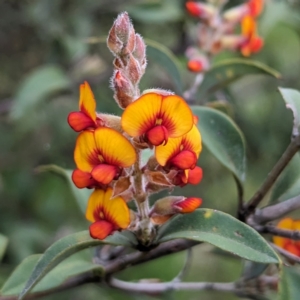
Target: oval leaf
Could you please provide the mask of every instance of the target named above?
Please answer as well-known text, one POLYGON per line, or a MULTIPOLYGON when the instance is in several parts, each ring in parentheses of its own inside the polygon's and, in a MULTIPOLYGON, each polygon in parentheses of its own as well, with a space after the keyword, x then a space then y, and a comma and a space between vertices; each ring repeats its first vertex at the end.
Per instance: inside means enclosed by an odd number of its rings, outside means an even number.
POLYGON ((296 90, 292 89, 284 88, 279 88, 279 90, 285 102, 288 109, 292 110, 293 116, 293 124, 294 122, 293 129, 293 134, 294 136, 299 135, 300 125, 300 92, 296 90))
POLYGON ((207 242, 215 246, 239 256, 245 259, 262 263, 279 263, 279 259, 276 253, 269 245, 255 230, 231 216, 222 212, 210 209, 200 209, 190 214, 178 215, 164 225, 159 229, 156 241, 159 243, 175 239, 181 238, 193 240, 201 242, 207 242))
POLYGON ((146 39, 148 40, 145 40, 147 45, 147 55, 148 59, 152 60, 164 68, 167 73, 173 81, 174 85, 174 90, 175 90, 177 94, 181 95, 182 93, 182 82, 178 66, 177 59, 170 50, 161 44, 158 43, 154 41, 150 40, 146 39))
POLYGON ((300 286, 299 284, 300 280, 300 276, 299 272, 296 271, 296 269, 289 267, 282 267, 281 274, 281 279, 279 285, 279 295, 278 300, 297 300, 299 299, 300 291, 300 286))
POLYGON ((225 87, 243 76, 253 74, 260 74, 272 76, 276 78, 280 78, 280 74, 276 71, 260 62, 247 60, 245 59, 234 58, 225 60, 216 64, 205 73, 204 79, 202 83, 198 88, 197 97, 199 99, 207 96, 208 94, 213 93, 225 87))
POLYGON ((295 197, 300 195, 300 155, 297 153, 292 159, 288 165, 281 174, 273 187, 272 192, 270 198, 270 203, 281 202, 295 197))
MULTIPOLYGON (((51 289, 56 287, 60 285, 64 282, 72 277, 92 271, 99 273, 103 272, 103 267, 100 265, 92 262, 92 256, 89 250, 88 254, 85 250, 84 252, 77 253, 68 258, 61 263, 52 270, 34 287, 32 292, 39 292, 51 289)), ((42 254, 35 254, 37 255, 32 255, 23 260, 20 265, 16 268, 7 280, 3 286, 0 293, 2 295, 18 295, 23 289, 27 281, 41 257, 42 257, 42 254)))
POLYGON ((217 110, 205 107, 193 106, 192 109, 194 114, 199 117, 198 127, 202 136, 203 142, 208 149, 220 162, 222 164, 232 172, 237 179, 241 182, 245 179, 245 166, 246 162, 245 155, 245 144, 243 134, 234 122, 225 114, 217 110))
POLYGON ((73 195, 79 207, 83 213, 84 214, 85 214, 88 200, 93 190, 91 189, 78 189, 74 184, 72 180, 72 174, 73 170, 71 170, 65 169, 55 165, 44 165, 37 168, 36 169, 37 172, 52 172, 57 175, 61 176, 67 180, 68 184, 73 195))
POLYGON ((134 236, 131 232, 125 232, 121 233, 117 232, 103 240, 103 241, 92 239, 88 231, 83 231, 65 237, 59 240, 49 247, 43 255, 39 260, 26 284, 26 285, 19 297, 20 300, 24 298, 37 283, 51 270, 63 260, 75 253, 83 249, 90 247, 97 246, 102 244, 119 245, 133 247, 138 244, 134 236))
POLYGON ((8 240, 7 237, 3 236, 5 235, 0 234, 0 261, 1 261, 4 255, 8 244, 8 240))
POLYGON ((11 113, 11 117, 16 120, 29 115, 35 107, 37 105, 51 95, 65 90, 70 88, 71 84, 70 80, 60 67, 56 66, 51 66, 43 66, 36 69, 24 79, 17 91, 13 105, 11 113))

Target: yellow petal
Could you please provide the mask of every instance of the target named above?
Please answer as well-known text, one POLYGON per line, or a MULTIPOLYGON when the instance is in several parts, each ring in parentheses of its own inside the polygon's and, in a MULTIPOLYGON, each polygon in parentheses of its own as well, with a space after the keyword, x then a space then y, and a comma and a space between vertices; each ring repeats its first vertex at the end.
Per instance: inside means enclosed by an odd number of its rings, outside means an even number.
POLYGON ((202 142, 201 135, 198 129, 194 124, 192 128, 186 135, 183 136, 182 141, 183 147, 184 145, 184 150, 189 150, 195 153, 198 159, 200 153, 202 149, 202 142))
POLYGON ((96 146, 99 152, 103 156, 105 163, 121 167, 128 167, 135 163, 137 156, 134 148, 128 140, 120 133, 113 129, 104 127, 101 127, 94 130, 96 146))
POLYGON ((169 159, 173 157, 176 154, 180 152, 180 147, 182 140, 181 136, 180 138, 169 138, 167 144, 158 146, 155 149, 155 156, 158 162, 161 166, 165 166, 169 159))
POLYGON ((94 166, 98 165, 97 151, 95 142, 94 133, 91 131, 84 131, 77 137, 74 154, 74 158, 77 168, 85 172, 91 172, 94 166))
POLYGON ((90 221, 90 222, 94 222, 97 221, 95 217, 96 212, 103 207, 103 204, 105 196, 105 191, 104 191, 101 189, 95 189, 93 193, 90 195, 87 206, 86 213, 86 219, 90 221))
POLYGON ((80 85, 80 92, 79 107, 80 111, 84 112, 87 115, 95 122, 96 120, 96 103, 94 97, 94 95, 88 83, 85 81, 84 83, 80 85))
POLYGON ((174 95, 168 95, 170 96, 163 97, 161 111, 163 121, 162 125, 166 127, 169 133, 169 137, 174 138, 179 137, 185 134, 190 131, 194 123, 192 111, 185 101, 181 97, 174 95))
MULTIPOLYGON (((277 228, 284 229, 293 230, 294 223, 293 219, 289 218, 284 218, 277 224, 277 228)), ((273 236, 273 240, 274 244, 275 244, 280 247, 283 248, 286 243, 287 241, 288 243, 289 239, 281 237, 275 236, 273 236)))
POLYGON ((108 188, 105 194, 103 205, 103 209, 105 217, 105 219, 109 221, 114 224, 117 228, 125 229, 129 226, 130 222, 130 212, 127 205, 125 201, 122 197, 116 197, 113 199, 111 199, 113 192, 112 188, 108 188))
POLYGON ((148 93, 143 95, 138 99, 126 107, 125 111, 124 111, 121 119, 121 123, 123 130, 131 136, 134 137, 140 136, 156 125, 156 120, 159 115, 161 109, 162 101, 162 96, 158 94, 154 93, 148 93))

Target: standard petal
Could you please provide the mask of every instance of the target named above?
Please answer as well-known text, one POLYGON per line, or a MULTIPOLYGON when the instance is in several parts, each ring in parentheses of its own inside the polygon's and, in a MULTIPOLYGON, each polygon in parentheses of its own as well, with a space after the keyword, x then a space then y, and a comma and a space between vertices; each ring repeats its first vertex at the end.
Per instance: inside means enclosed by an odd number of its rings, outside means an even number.
POLYGON ((105 161, 105 163, 121 167, 129 167, 135 163, 137 156, 134 148, 128 140, 121 134, 115 130, 110 128, 101 127, 96 129, 94 133, 96 142, 97 148, 103 157, 105 161))
POLYGON ((100 163, 99 161, 98 154, 95 142, 94 133, 91 131, 85 131, 81 133, 80 133, 78 137, 77 138, 74 153, 74 158, 77 168, 85 172, 91 172, 94 167, 100 163))
MULTIPOLYGON (((293 219, 289 218, 284 218, 277 224, 277 228, 284 229, 293 230, 294 223, 293 219)), ((284 248, 284 245, 290 241, 290 239, 276 236, 273 236, 273 240, 276 245, 282 248, 284 248)))
POLYGON ((201 135, 198 129, 194 124, 192 128, 186 135, 184 135, 182 139, 182 143, 184 150, 188 150, 194 152, 198 158, 200 153, 202 149, 202 142, 201 135))
POLYGON ((95 239, 103 240, 104 239, 109 235, 112 234, 115 229, 113 224, 112 224, 105 220, 101 220, 92 224, 89 228, 91 237, 95 239))
POLYGON ((68 122, 70 126, 74 131, 79 132, 90 127, 92 127, 95 125, 93 120, 83 112, 71 112, 68 116, 68 122))
POLYGON ((115 177, 118 173, 119 172, 119 168, 118 167, 106 164, 101 164, 97 166, 91 171, 92 176, 96 181, 105 185, 110 183, 115 177))
POLYGON ((96 119, 96 103, 94 97, 94 95, 88 83, 85 81, 84 83, 80 85, 80 94, 79 107, 80 111, 84 113, 89 117, 90 117, 93 122, 95 123, 96 119))
POLYGON ((180 137, 190 131, 193 125, 193 115, 191 110, 183 98, 175 95, 171 95, 163 97, 161 111, 162 123, 161 125, 165 126, 167 129, 170 137, 175 138, 180 137))
POLYGON ((113 224, 114 224, 116 228, 126 229, 129 226, 130 222, 130 212, 127 205, 125 201, 122 197, 116 197, 112 199, 111 199, 113 191, 111 188, 108 188, 105 194, 103 205, 103 210, 106 221, 107 220, 113 224))
POLYGON ((169 137, 168 142, 166 145, 162 145, 155 147, 155 156, 158 162, 161 166, 165 166, 167 164, 168 160, 180 152, 180 147, 182 140, 182 138, 170 138, 169 137))
POLYGON ((78 169, 77 169, 73 171, 72 175, 72 179, 77 188, 82 188, 95 186, 97 183, 92 177, 90 173, 88 172, 84 172, 78 169))
POLYGON ((100 216, 99 212, 103 210, 103 204, 105 196, 105 191, 104 191, 101 189, 95 189, 93 193, 90 195, 87 206, 86 213, 86 219, 90 221, 91 222, 96 222, 94 221, 100 220, 100 216))
POLYGON ((140 136, 156 125, 159 117, 161 117, 160 114, 162 104, 162 100, 163 96, 155 93, 148 93, 143 95, 138 99, 126 107, 121 119, 121 123, 123 130, 131 136, 136 137, 140 136))

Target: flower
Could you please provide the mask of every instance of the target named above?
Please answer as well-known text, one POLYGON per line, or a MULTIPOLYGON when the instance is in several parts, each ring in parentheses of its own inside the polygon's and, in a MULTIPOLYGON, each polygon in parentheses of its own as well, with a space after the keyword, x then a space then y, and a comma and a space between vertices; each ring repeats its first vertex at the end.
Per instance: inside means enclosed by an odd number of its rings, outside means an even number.
POLYGON ((216 11, 216 9, 211 5, 199 2, 189 1, 185 4, 187 10, 191 16, 192 16, 205 19, 212 18, 216 11))
MULTIPOLYGON (((279 247, 299 257, 300 257, 300 241, 295 241, 291 239, 277 236, 273 237, 274 244, 275 244, 279 247)), ((288 217, 283 219, 277 224, 277 228, 281 229, 296 230, 300 230, 300 220, 294 220, 288 217)))
POLYGON ((263 39, 258 36, 257 37, 256 27, 256 23, 254 19, 254 18, 249 15, 246 15, 242 20, 241 26, 242 28, 242 34, 245 40, 244 41, 241 45, 240 47, 241 53, 245 56, 249 56, 253 53, 256 53, 260 51, 263 45, 263 39))
POLYGON ((107 185, 113 180, 118 178, 121 174, 122 168, 127 168, 134 164, 136 160, 136 154, 135 150, 129 141, 121 134, 113 129, 104 127, 100 127, 93 131, 84 131, 80 133, 77 139, 74 154, 74 159, 78 170, 75 170, 72 177, 73 181, 77 187, 81 188, 94 186, 98 184, 107 185))
POLYGON ((121 124, 124 131, 132 137, 141 137, 141 139, 155 146, 167 143, 169 138, 178 138, 190 131, 193 125, 193 116, 190 108, 182 98, 176 95, 162 94, 150 92, 143 95, 138 99, 126 107, 121 119, 121 124))
POLYGON ((264 1, 262 0, 249 0, 247 4, 249 11, 249 12, 252 17, 256 17, 260 15, 263 9, 264 3, 264 1))
POLYGON ((95 109, 96 109, 96 104, 93 93, 88 83, 85 81, 80 87, 79 112, 71 112, 68 116, 68 122, 70 126, 74 131, 79 132, 86 129, 90 128, 94 128, 98 127, 98 123, 101 123, 101 120, 97 117, 95 109))
POLYGON ((121 229, 125 229, 129 226, 130 222, 130 212, 125 201, 122 197, 118 197, 111 199, 113 192, 111 188, 107 188, 107 190, 105 191, 101 189, 95 189, 89 198, 86 213, 86 219, 93 223, 89 227, 91 238, 103 240, 104 239, 115 231, 121 229))

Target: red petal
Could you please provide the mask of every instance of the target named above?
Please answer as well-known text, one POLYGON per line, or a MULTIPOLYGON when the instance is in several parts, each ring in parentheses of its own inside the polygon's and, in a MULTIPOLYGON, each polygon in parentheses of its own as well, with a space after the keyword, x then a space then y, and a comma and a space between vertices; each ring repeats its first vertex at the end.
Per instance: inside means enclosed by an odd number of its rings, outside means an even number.
POLYGON ((147 132, 146 137, 147 139, 152 145, 157 146, 162 144, 163 143, 167 143, 168 139, 168 133, 167 129, 163 126, 155 126, 147 132))
POLYGON ((72 179, 75 185, 79 188, 92 187, 98 184, 97 183, 93 178, 92 179, 91 173, 80 171, 82 170, 77 169, 73 171, 72 175, 72 179))
POLYGON ((187 11, 193 16, 198 17, 201 15, 202 11, 198 4, 194 2, 190 1, 185 4, 186 6, 187 11))
POLYGON ((203 172, 201 168, 197 166, 192 170, 189 170, 188 177, 188 182, 189 184, 193 184, 195 185, 199 183, 200 183, 200 180, 201 182, 203 176, 203 172))
POLYGON ((105 164, 101 164, 93 168, 93 169, 91 173, 93 178, 98 182, 104 184, 108 184, 117 176, 119 169, 118 167, 110 165, 105 164))
POLYGON ((109 235, 113 233, 114 229, 114 225, 104 220, 100 220, 92 224, 89 228, 91 237, 95 239, 103 240, 104 239, 109 235))
POLYGON ((68 122, 70 126, 74 131, 79 132, 90 127, 95 127, 95 124, 93 120, 84 113, 82 112, 71 112, 68 116, 68 122))
POLYGON ((183 150, 185 151, 182 151, 170 160, 170 164, 184 170, 186 169, 190 169, 194 168, 197 161, 197 157, 195 153, 187 150, 183 150))
POLYGON ((192 212, 199 207, 202 203, 202 199, 198 198, 194 198, 193 197, 189 198, 186 198, 185 200, 175 203, 174 207, 178 208, 180 213, 190 213, 192 212))
POLYGON ((300 257, 300 250, 296 245, 291 242, 287 244, 286 244, 284 248, 287 251, 299 257, 300 257))
POLYGON ((201 61, 197 60, 190 60, 187 65, 187 69, 188 67, 189 71, 194 72, 199 72, 203 71, 203 65, 201 61))

